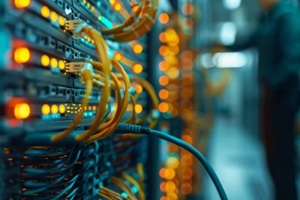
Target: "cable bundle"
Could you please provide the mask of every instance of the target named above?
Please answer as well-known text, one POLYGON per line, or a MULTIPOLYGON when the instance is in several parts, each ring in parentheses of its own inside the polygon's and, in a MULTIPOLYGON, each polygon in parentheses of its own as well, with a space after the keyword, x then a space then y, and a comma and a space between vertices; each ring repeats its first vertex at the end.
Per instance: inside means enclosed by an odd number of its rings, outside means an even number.
MULTIPOLYGON (((138 77, 132 77, 130 79, 123 67, 115 59, 109 59, 107 52, 107 47, 101 34, 91 27, 84 23, 80 23, 76 20, 71 20, 67 23, 76 37, 83 37, 86 35, 94 40, 97 53, 101 61, 101 62, 94 61, 90 59, 85 59, 85 62, 73 63, 68 63, 67 72, 71 73, 80 74, 82 82, 86 85, 86 92, 79 110, 72 124, 65 130, 62 133, 52 136, 52 141, 56 142, 62 140, 70 135, 73 130, 78 126, 81 120, 84 109, 88 105, 88 100, 93 88, 98 88, 102 90, 102 95, 98 105, 98 107, 95 118, 89 128, 83 133, 76 136, 76 141, 84 141, 88 144, 107 137, 117 128, 127 110, 130 101, 133 109, 131 116, 126 122, 136 124, 144 124, 148 119, 149 127, 153 128, 157 122, 158 114, 157 115, 158 99, 154 89, 148 81, 138 77), (138 97, 137 93, 134 95, 130 93, 131 81, 135 82, 140 84, 150 96, 150 97, 153 102, 151 111, 145 116, 140 119, 136 119, 135 107, 135 103, 138 97), (116 108, 111 114, 110 118, 105 118, 104 114, 108 106, 111 90, 115 92, 116 108)), ((150 5, 150 1, 145 1, 148 2, 150 5)))
POLYGON ((65 148, 46 146, 30 147, 23 152, 23 158, 21 167, 22 171, 22 193, 23 199, 35 199, 40 200, 45 199, 75 199, 78 191, 78 186, 76 186, 79 176, 75 171, 75 166, 80 156, 81 152, 75 150, 76 146, 71 149, 67 147, 65 148))
POLYGON ((1 147, 0 150, 0 197, 4 199, 21 199, 21 184, 20 180, 21 174, 20 166, 22 161, 22 155, 17 148, 5 148, 1 147))
POLYGON ((121 25, 112 29, 104 30, 100 31, 103 35, 107 35, 109 39, 120 42, 126 42, 137 39, 150 31, 154 23, 155 18, 156 16, 158 4, 158 0, 141 0, 139 5, 137 4, 133 4, 132 7, 132 12, 133 14, 121 25))

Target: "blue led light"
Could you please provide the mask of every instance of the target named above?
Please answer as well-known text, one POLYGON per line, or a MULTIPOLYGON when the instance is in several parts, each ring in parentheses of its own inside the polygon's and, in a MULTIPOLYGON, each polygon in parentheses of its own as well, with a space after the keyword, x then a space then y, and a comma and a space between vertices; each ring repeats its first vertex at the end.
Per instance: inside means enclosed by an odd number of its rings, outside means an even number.
POLYGON ((106 27, 110 29, 113 28, 113 23, 106 18, 107 17, 101 16, 101 20, 100 20, 106 27))
POLYGON ((121 195, 126 198, 128 198, 129 197, 127 193, 123 192, 121 195))
POLYGON ((60 114, 54 114, 53 117, 55 119, 59 119, 60 118, 60 114))
POLYGON ((48 115, 42 115, 42 119, 44 120, 57 119, 61 118, 61 115, 59 114, 52 114, 48 115))
POLYGON ((56 68, 51 67, 51 69, 50 67, 51 72, 58 73, 60 73, 60 69, 56 67, 56 68))
POLYGON ((49 120, 50 119, 49 115, 43 115, 42 118, 44 120, 49 120))
POLYGON ((131 189, 133 193, 137 193, 138 192, 138 188, 135 186, 134 185, 131 189))
POLYGON ((111 48, 110 50, 109 48, 108 53, 109 58, 113 58, 114 56, 114 52, 111 48))

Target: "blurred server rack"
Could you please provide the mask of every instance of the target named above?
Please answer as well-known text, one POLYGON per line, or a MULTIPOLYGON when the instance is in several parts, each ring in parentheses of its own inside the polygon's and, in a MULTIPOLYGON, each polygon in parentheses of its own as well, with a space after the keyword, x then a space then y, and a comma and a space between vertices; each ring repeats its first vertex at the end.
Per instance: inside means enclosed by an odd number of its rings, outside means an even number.
MULTIPOLYGON (((198 17, 203 15, 197 6, 198 1, 170 1, 173 10, 166 9, 167 6, 163 6, 158 14, 158 18, 151 35, 151 42, 152 50, 150 55, 154 62, 158 67, 152 73, 154 85, 157 89, 160 102, 158 109, 162 113, 159 125, 160 129, 181 139, 195 146, 200 150, 205 152, 207 139, 212 123, 213 116, 212 113, 213 109, 209 103, 211 99, 204 93, 206 85, 206 78, 196 66, 196 59, 200 53, 200 45, 195 44, 199 39, 198 35, 203 32, 197 32, 201 22, 198 17)), ((160 182, 158 186, 160 200, 173 199, 197 199, 201 198, 202 192, 202 174, 201 169, 189 153, 180 149, 176 146, 160 140, 157 145, 161 152, 159 160, 159 171, 155 172, 160 176, 160 182)))

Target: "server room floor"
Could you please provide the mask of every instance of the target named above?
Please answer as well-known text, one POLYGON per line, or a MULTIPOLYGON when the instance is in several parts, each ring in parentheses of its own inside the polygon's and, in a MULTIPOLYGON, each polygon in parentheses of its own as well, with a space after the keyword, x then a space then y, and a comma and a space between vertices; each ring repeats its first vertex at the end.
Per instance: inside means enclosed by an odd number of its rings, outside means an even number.
MULTIPOLYGON (((264 159, 264 155, 262 146, 258 140, 245 130, 237 123, 221 117, 216 119, 208 147, 207 155, 208 159, 214 168, 224 186, 224 187, 230 200, 272 200, 272 188, 269 176, 266 167, 264 159)), ((217 193, 210 180, 207 177, 204 192, 204 200, 214 200, 218 199, 217 193)), ((300 183, 300 178, 298 175, 298 183, 300 183)), ((297 188, 300 194, 300 187, 297 188)))

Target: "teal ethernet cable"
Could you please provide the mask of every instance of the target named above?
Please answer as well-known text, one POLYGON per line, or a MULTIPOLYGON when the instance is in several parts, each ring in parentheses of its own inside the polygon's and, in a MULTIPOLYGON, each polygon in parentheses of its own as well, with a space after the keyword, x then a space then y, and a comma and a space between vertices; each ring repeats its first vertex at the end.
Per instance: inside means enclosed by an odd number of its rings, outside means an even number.
POLYGON ((213 169, 201 152, 199 152, 196 148, 184 141, 166 133, 154 130, 140 126, 136 125, 120 123, 114 133, 117 134, 143 134, 153 136, 167 141, 173 143, 186 150, 193 154, 200 162, 202 164, 212 180, 216 188, 221 199, 222 200, 228 200, 228 198, 224 189, 218 177, 213 169))

